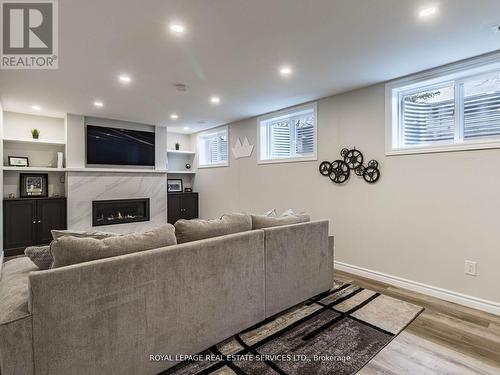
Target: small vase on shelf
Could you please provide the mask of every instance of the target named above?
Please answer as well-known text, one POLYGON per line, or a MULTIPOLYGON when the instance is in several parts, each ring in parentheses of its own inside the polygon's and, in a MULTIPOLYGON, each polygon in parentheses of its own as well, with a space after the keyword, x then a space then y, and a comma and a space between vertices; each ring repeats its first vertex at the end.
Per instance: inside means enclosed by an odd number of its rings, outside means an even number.
POLYGON ((176 142, 178 143, 175 143, 175 150, 179 150, 180 148, 180 143, 176 142))
POLYGON ((31 132, 33 139, 39 139, 39 135, 40 133, 38 129, 35 128, 31 130, 31 132))

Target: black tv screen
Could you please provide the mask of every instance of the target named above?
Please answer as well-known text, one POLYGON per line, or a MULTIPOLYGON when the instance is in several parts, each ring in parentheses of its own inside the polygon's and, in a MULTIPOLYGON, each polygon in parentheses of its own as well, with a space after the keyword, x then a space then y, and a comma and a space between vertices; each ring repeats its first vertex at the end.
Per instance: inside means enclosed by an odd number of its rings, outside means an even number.
POLYGON ((87 125, 86 129, 87 137, 87 164, 127 165, 140 166, 155 166, 155 133, 151 132, 87 125))

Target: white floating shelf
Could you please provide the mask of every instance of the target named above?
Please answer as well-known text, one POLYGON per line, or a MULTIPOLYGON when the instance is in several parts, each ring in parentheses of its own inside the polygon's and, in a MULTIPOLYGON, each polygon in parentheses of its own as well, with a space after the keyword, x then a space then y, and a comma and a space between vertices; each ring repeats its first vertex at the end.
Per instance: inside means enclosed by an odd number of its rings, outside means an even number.
POLYGON ((170 174, 195 174, 196 172, 197 171, 187 170, 168 170, 167 173, 170 174))
POLYGON ((167 153, 170 154, 177 154, 190 155, 194 155, 197 153, 193 151, 177 150, 167 150, 167 153))
POLYGON ((63 140, 52 140, 42 139, 22 138, 3 138, 3 142, 20 143, 38 144, 53 145, 65 145, 65 141, 63 140))
POLYGON ((3 169, 5 171, 18 171, 39 172, 63 172, 67 170, 65 168, 47 167, 26 167, 8 166, 4 166, 3 169))
POLYGON ((152 169, 132 169, 128 168, 128 169, 122 168, 124 169, 118 168, 65 168, 65 171, 72 172, 81 172, 104 173, 139 173, 162 174, 166 174, 168 170, 160 169, 162 170, 152 169))

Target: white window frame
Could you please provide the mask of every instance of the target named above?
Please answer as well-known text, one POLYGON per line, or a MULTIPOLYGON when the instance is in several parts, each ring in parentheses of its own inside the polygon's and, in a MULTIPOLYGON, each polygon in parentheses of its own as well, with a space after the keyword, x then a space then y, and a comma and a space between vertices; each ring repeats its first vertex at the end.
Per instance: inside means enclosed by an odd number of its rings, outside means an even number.
POLYGON ((264 164, 287 163, 296 162, 317 161, 318 148, 317 103, 314 102, 277 111, 261 116, 257 118, 257 144, 258 164, 264 164), (314 134, 313 143, 314 147, 313 154, 309 156, 293 157, 287 157, 271 159, 261 159, 261 151, 263 139, 261 135, 261 130, 262 122, 277 118, 289 116, 294 113, 312 109, 314 114, 314 134))
MULTIPOLYGON (((385 85, 385 119, 386 156, 456 151, 500 148, 500 137, 489 136, 479 139, 464 140, 463 135, 459 134, 460 127, 455 125, 454 143, 442 142, 437 142, 431 145, 402 146, 401 132, 402 120, 402 113, 400 113, 400 97, 405 95, 437 86, 442 86, 452 82, 460 83, 472 78, 487 74, 500 69, 500 53, 496 52, 487 55, 444 66, 390 82, 385 85)), ((455 101, 455 124, 460 123, 462 114, 461 101, 455 101)), ((455 92, 455 98, 464 94, 455 92)), ((455 85, 455 89, 460 85, 455 85)))
POLYGON ((198 169, 210 168, 223 167, 229 167, 229 157, 230 159, 229 148, 230 141, 229 134, 229 128, 226 124, 225 126, 215 128, 204 131, 197 134, 196 144, 197 148, 197 153, 198 157, 197 166, 198 169), (227 159, 225 162, 208 164, 201 164, 201 160, 200 143, 201 139, 212 134, 216 134, 226 132, 227 142, 226 141, 227 150, 227 159))

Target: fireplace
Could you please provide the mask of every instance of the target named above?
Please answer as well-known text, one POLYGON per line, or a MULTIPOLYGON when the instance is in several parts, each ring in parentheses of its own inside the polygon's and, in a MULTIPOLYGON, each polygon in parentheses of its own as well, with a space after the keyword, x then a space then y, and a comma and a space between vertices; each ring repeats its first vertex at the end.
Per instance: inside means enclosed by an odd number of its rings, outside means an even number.
POLYGON ((106 200, 92 201, 92 226, 96 226, 118 224, 146 221, 150 221, 150 201, 148 197, 143 199, 128 199, 106 200))

